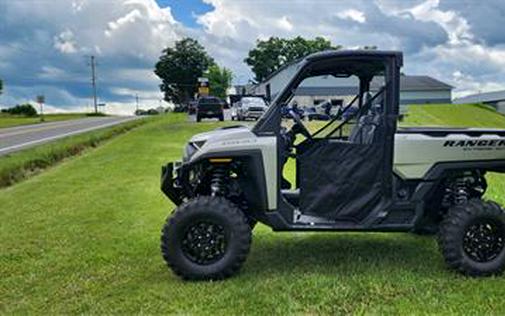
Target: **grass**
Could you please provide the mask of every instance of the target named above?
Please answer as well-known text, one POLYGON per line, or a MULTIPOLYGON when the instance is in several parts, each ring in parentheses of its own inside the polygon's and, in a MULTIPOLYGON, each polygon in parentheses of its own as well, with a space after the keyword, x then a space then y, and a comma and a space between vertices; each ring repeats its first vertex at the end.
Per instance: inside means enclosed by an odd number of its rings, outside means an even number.
MULTIPOLYGON (((69 160, 37 176, 0 191, 0 314, 169 314, 330 314, 504 314, 505 310, 503 277, 480 279, 467 278, 447 270, 433 238, 405 234, 315 233, 274 233, 261 224, 255 229, 252 250, 242 271, 237 277, 221 282, 182 282, 167 269, 160 255, 159 244, 160 227, 174 206, 159 191, 159 167, 167 161, 179 159, 184 144, 191 135, 218 127, 220 123, 188 123, 183 115, 174 114, 163 117, 109 141, 102 146, 69 160)), ((500 176, 492 176, 489 195, 504 204, 505 179, 500 176)))
MULTIPOLYGON (((15 126, 31 124, 37 124, 42 123, 39 116, 33 117, 29 117, 18 115, 13 115, 2 113, 0 113, 0 128, 12 127, 15 126)), ((67 113, 63 114, 48 114, 44 115, 44 122, 51 122, 69 120, 83 118, 89 115, 86 113, 67 113)))
POLYGON ((52 142, 28 149, 10 154, 0 157, 0 188, 8 186, 34 175, 68 157, 77 155, 89 148, 95 147, 104 141, 122 133, 126 132, 144 123, 145 120, 136 120, 120 124, 107 128, 96 130, 73 136, 68 137, 52 142))
POLYGON ((432 105, 413 105, 409 106, 409 111, 402 125, 409 126, 421 125, 428 126, 443 126, 466 127, 505 127, 505 116, 498 113, 492 108, 486 105, 464 104, 457 105, 455 104, 436 104, 432 105))

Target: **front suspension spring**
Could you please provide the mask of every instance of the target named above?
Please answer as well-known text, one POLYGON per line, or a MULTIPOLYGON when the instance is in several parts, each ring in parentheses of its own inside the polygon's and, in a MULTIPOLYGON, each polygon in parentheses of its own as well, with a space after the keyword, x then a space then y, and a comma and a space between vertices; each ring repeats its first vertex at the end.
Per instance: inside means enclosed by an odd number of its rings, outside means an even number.
POLYGON ((226 186, 228 174, 228 169, 224 166, 216 166, 213 171, 211 181, 210 183, 211 193, 212 196, 222 196, 226 195, 226 186))

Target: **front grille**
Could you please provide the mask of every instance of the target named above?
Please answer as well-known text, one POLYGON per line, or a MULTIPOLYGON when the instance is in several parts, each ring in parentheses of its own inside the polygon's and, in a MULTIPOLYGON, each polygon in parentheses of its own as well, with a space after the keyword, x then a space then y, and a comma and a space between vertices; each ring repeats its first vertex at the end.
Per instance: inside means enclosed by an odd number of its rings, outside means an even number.
POLYGON ((261 107, 250 107, 249 106, 248 111, 253 112, 262 112, 265 110, 261 107))

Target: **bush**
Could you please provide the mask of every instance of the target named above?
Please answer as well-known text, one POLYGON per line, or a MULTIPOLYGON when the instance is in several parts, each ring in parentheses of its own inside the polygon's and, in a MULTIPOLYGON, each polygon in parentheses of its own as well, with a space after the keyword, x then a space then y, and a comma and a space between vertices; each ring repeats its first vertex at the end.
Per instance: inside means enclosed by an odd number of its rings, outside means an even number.
POLYGON ((37 116, 37 112, 34 107, 30 104, 24 104, 22 105, 17 105, 11 108, 3 109, 1 111, 2 113, 6 113, 14 115, 22 115, 26 116, 31 117, 37 116))

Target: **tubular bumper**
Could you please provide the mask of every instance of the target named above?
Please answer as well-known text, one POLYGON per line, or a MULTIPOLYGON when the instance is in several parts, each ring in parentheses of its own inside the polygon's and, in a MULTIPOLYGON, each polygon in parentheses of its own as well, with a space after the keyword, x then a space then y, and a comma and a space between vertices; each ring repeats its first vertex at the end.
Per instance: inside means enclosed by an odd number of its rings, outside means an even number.
POLYGON ((183 201, 183 190, 181 186, 180 187, 177 180, 178 176, 177 168, 174 171, 174 164, 175 163, 171 162, 166 165, 162 166, 161 179, 161 191, 173 202, 177 205, 180 205, 183 201))

